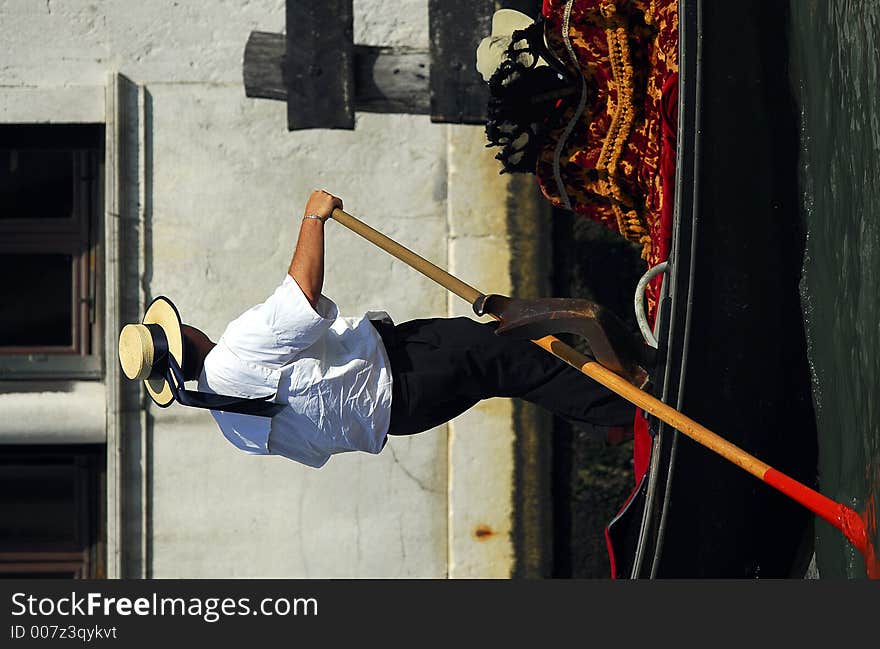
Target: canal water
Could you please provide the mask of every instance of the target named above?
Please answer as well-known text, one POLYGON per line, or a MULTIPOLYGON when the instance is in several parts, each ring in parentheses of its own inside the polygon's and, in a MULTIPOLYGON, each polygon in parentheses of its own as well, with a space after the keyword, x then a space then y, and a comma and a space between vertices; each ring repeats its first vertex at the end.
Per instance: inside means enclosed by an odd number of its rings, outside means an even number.
MULTIPOLYGON (((790 0, 791 81, 800 116, 800 190, 807 235, 807 248, 801 285, 819 439, 819 489, 829 497, 867 515, 869 538, 880 548, 875 507, 880 500, 880 320, 880 0, 790 0)), ((816 560, 820 577, 865 577, 864 561, 839 532, 820 521, 817 531, 816 560)))

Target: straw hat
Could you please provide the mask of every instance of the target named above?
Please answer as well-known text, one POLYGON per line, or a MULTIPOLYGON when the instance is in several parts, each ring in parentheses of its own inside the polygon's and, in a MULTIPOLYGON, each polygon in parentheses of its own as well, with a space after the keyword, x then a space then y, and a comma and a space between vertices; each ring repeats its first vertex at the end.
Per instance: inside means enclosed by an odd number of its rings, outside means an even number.
POLYGON ((128 324, 121 330, 119 338, 119 359, 124 374, 131 380, 143 380, 148 393, 155 403, 161 407, 168 407, 175 399, 165 377, 168 366, 168 352, 183 368, 183 339, 180 315, 173 303, 167 297, 159 296, 147 308, 141 324, 128 324))

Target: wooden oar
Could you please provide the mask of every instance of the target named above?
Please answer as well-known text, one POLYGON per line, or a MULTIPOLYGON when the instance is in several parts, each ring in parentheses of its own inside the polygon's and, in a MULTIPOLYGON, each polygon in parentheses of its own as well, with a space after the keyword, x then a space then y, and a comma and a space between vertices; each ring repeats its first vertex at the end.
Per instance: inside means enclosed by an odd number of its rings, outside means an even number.
MULTIPOLYGON (((871 541, 868 537, 865 521, 857 512, 824 496, 816 491, 766 464, 683 414, 640 389, 595 361, 578 352, 554 336, 546 336, 532 342, 622 397, 676 429, 693 440, 731 462, 802 505, 841 531, 865 559, 868 576, 875 579, 880 578, 880 567, 871 541)), ((484 294, 354 217, 337 208, 331 215, 333 219, 405 263, 471 304, 484 294)))

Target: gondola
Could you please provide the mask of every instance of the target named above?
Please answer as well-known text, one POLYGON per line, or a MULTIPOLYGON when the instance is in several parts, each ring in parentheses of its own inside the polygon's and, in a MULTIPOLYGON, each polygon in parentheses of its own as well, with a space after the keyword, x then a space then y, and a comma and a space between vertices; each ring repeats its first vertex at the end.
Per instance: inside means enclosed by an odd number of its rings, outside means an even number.
MULTIPOLYGON (((679 98, 673 239, 658 312, 658 352, 651 385, 654 395, 758 457, 808 485, 816 487, 817 443, 806 342, 798 288, 805 245, 797 185, 798 120, 788 83, 787 11, 783 4, 752 0, 730 4, 703 0, 679 0, 679 98)), ((813 550, 813 517, 810 512, 657 420, 650 420, 651 456, 649 468, 606 532, 614 578, 801 578, 806 574, 813 550)))

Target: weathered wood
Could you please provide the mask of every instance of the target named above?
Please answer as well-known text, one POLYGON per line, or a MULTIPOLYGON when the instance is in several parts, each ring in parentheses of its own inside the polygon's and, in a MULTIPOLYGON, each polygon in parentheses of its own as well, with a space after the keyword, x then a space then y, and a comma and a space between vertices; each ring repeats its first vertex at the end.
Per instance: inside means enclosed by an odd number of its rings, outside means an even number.
MULTIPOLYGON (((354 107, 357 111, 389 113, 429 114, 429 55, 427 50, 377 47, 373 46, 354 46, 354 107)), ((285 58, 286 40, 284 35, 264 32, 252 32, 245 48, 243 69, 244 75, 245 94, 249 97, 286 100, 288 91, 284 81, 283 68, 285 58)))
POLYGON ((352 0, 323 0, 319 2, 300 2, 287 1, 286 22, 286 50, 283 69, 287 90, 288 130, 315 128, 339 128, 352 129, 354 125, 354 110, 353 19, 352 0))
POLYGON ((281 100, 287 100, 287 87, 284 77, 283 70, 286 47, 286 38, 284 34, 271 33, 254 31, 250 35, 245 47, 243 63, 243 78, 246 96, 252 97, 281 100))
POLYGON ((360 111, 390 113, 428 114, 430 109, 429 96, 429 83, 430 57, 427 50, 401 49, 367 46, 355 46, 355 108, 360 111))
POLYGON ((431 57, 430 84, 431 119, 435 122, 470 123, 475 124, 485 123, 488 100, 488 86, 477 71, 475 62, 476 50, 481 40, 491 33, 491 22, 496 4, 491 0, 429 0, 430 53, 431 57))
POLYGON ((311 128, 354 128, 354 111, 389 113, 431 114, 434 122, 485 124, 488 99, 488 87, 476 70, 475 57, 479 42, 491 32, 491 21, 495 8, 503 7, 515 8, 537 18, 540 14, 541 0, 429 0, 431 39, 430 50, 353 45, 351 34, 351 0, 339 0, 310 4, 287 0, 287 35, 253 31, 245 47, 243 71, 246 96, 288 101, 288 130, 311 128))

